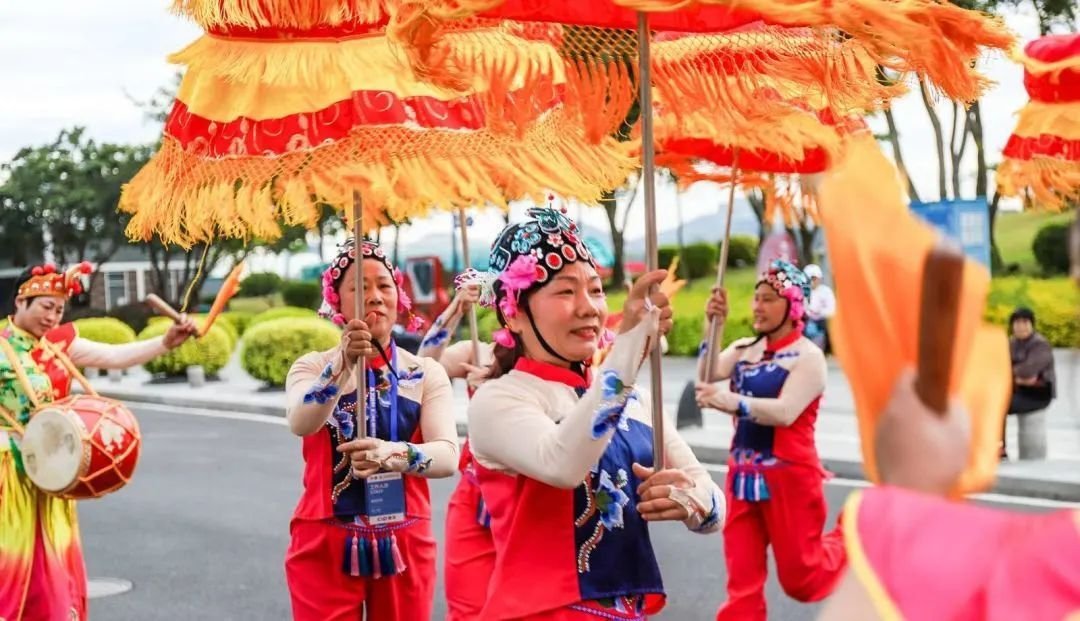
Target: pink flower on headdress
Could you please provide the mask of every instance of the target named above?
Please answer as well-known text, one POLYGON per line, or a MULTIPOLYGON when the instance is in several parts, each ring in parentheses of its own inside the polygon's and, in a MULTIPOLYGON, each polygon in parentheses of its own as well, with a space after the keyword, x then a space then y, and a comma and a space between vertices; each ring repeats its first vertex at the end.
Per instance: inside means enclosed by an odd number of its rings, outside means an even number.
POLYGON ((406 329, 409 332, 418 332, 422 328, 424 324, 424 319, 417 315, 410 315, 410 317, 406 329))
POLYGON ((398 313, 404 313, 409 312, 412 308, 412 301, 406 292, 404 286, 404 276, 402 272, 395 268, 393 273, 393 277, 397 288, 398 296, 398 313))
POLYGON ((512 332, 507 328, 502 328, 493 332, 492 337, 494 342, 499 345, 506 348, 511 349, 516 346, 516 339, 512 332))
POLYGON ((536 257, 531 255, 520 255, 497 278, 503 285, 505 296, 498 304, 505 318, 516 316, 520 292, 529 289, 537 280, 537 269, 538 261, 536 257))

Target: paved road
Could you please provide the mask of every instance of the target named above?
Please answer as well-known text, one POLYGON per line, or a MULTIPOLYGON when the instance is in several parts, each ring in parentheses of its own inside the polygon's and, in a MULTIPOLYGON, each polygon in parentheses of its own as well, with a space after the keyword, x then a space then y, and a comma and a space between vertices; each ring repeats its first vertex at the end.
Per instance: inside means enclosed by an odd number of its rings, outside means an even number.
MULTIPOLYGON (((281 426, 283 420, 267 417, 258 422, 242 414, 233 419, 203 416, 164 407, 137 409, 145 440, 137 477, 128 488, 105 499, 81 504, 81 519, 90 578, 116 577, 131 580, 135 589, 125 594, 91 600, 91 614, 95 621, 144 621, 200 618, 218 621, 289 619, 289 606, 282 565, 288 538, 288 519, 300 491, 300 443, 281 426)), ((692 535, 678 525, 663 525, 653 533, 669 594, 669 606, 660 619, 676 620, 711 619, 723 596, 724 574, 721 538, 692 535)), ((812 619, 816 608, 788 601, 773 578, 769 584, 770 620, 812 619)), ((451 479, 432 483, 436 531, 440 539, 446 502, 455 481, 451 479)), ((831 521, 851 488, 850 484, 830 484, 827 489, 831 521)), ((436 619, 442 619, 446 607, 441 595, 436 604, 436 619)))

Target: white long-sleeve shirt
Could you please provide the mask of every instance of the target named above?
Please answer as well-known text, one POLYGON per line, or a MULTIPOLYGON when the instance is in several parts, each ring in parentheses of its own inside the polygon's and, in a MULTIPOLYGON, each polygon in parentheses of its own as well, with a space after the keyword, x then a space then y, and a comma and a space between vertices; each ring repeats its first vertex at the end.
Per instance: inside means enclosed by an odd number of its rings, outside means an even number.
POLYGON ((67 355, 76 366, 84 368, 117 369, 124 369, 140 365, 168 352, 168 348, 163 344, 164 336, 120 345, 99 343, 78 336, 67 351, 67 355))
POLYGON ((811 291, 810 301, 807 307, 807 315, 813 320, 817 321, 825 319, 829 319, 836 313, 836 302, 835 295, 829 285, 821 284, 811 291))

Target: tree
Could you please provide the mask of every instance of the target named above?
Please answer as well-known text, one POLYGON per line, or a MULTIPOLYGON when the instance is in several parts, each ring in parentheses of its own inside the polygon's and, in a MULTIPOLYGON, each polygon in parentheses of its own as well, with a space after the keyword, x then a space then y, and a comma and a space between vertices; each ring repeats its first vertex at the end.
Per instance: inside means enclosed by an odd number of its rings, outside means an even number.
POLYGON ((127 241, 124 233, 129 217, 116 211, 122 186, 148 161, 152 151, 150 146, 98 143, 85 137, 83 127, 62 130, 56 140, 48 145, 22 148, 11 161, 0 167, 6 178, 0 190, 3 207, 0 236, 0 255, 18 264, 26 264, 49 248, 59 264, 70 264, 85 260, 100 264, 108 262, 127 241))

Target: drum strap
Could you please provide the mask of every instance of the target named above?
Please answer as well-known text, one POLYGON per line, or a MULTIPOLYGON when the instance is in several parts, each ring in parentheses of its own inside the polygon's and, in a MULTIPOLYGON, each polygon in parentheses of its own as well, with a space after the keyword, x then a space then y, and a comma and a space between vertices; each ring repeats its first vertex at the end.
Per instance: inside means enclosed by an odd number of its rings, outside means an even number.
POLYGON ((16 353, 7 339, 0 337, 0 347, 11 366, 18 380, 32 405, 36 410, 41 404, 37 394, 16 353))
POLYGON ((46 350, 61 362, 72 378, 79 382, 88 395, 97 396, 97 393, 89 381, 79 370, 70 359, 65 352, 59 350, 49 341, 42 339, 40 343, 41 347, 46 350))

